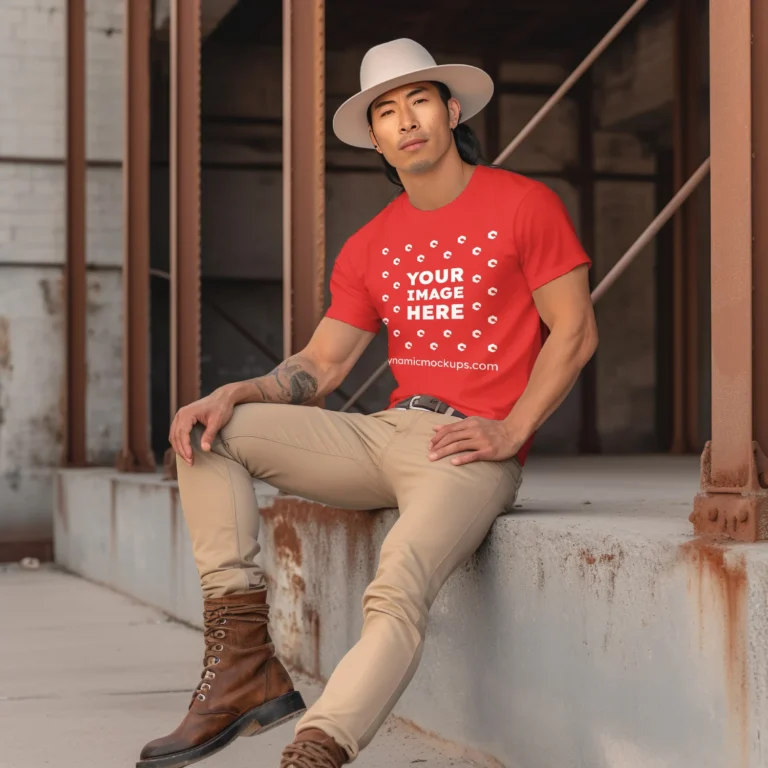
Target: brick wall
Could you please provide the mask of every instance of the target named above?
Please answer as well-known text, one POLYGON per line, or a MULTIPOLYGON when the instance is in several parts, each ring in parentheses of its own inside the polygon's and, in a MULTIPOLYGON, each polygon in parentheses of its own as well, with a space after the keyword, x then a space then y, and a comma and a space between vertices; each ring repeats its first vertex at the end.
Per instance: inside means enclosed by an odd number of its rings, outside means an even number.
MULTIPOLYGON (((65 0, 0 0, 0 287, 0 381, 0 543, 50 539, 51 492, 49 469, 60 462, 63 431, 61 402, 64 367, 62 268, 65 258, 65 0)), ((87 261, 98 268, 88 275, 88 384, 87 417, 89 461, 111 463, 120 440, 121 276, 114 268, 121 261, 121 170, 107 167, 87 170, 87 261)), ((120 161, 122 151, 122 83, 123 3, 119 0, 90 0, 87 4, 87 155, 89 159, 120 161)))

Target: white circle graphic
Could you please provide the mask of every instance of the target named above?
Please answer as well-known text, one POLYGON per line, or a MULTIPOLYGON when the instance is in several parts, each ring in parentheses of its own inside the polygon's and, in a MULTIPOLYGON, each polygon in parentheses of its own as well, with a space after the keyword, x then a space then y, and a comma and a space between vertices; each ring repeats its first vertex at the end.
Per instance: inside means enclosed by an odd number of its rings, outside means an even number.
POLYGON ((498 319, 496 316, 491 316, 488 318, 488 322, 491 324, 496 324, 498 319))

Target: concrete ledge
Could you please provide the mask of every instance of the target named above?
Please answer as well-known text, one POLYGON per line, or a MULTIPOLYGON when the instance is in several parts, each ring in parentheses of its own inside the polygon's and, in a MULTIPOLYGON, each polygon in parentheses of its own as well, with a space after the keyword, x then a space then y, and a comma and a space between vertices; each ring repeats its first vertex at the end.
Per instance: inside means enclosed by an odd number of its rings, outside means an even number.
MULTIPOLYGON (((422 665, 395 712, 426 730, 496 757, 505 766, 524 768, 755 768, 768 765, 759 735, 768 728, 768 549, 761 545, 718 546, 693 540, 687 519, 699 478, 696 460, 661 458, 531 460, 521 494, 522 509, 499 519, 479 553, 451 578, 434 606, 422 665)), ((264 566, 270 576, 275 640, 286 662, 323 681, 360 633, 362 592, 375 572, 376 552, 397 513, 340 511, 281 495, 259 483, 257 493, 263 513, 264 566)), ((175 487, 155 477, 119 475, 108 470, 61 471, 57 481, 55 528, 57 562, 78 573, 132 595, 194 625, 201 624, 197 579, 175 487)))

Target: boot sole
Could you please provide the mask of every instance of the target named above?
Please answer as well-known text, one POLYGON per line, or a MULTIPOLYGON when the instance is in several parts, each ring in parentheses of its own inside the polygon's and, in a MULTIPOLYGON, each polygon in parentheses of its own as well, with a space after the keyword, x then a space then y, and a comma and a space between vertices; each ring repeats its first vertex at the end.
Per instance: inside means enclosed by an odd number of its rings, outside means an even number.
POLYGON ((293 691, 247 712, 215 736, 197 747, 166 755, 141 760, 136 763, 136 768, 182 768, 211 756, 223 749, 240 736, 251 737, 271 730, 299 716, 307 709, 299 691, 293 691))

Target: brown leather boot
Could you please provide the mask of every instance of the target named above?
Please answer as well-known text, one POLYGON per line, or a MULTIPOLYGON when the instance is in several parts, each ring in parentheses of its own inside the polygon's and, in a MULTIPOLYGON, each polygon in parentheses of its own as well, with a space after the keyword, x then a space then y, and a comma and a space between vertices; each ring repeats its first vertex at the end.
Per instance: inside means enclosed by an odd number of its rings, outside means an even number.
POLYGON ((180 768, 203 759, 222 749, 239 736, 252 736, 277 726, 301 714, 306 709, 302 697, 294 688, 291 679, 281 663, 275 656, 267 626, 269 608, 266 602, 266 590, 205 600, 204 608, 206 652, 201 680, 193 695, 187 715, 173 733, 148 743, 142 751, 136 768, 180 768))
POLYGON ((284 749, 281 760, 280 768, 339 768, 350 761, 345 750, 331 737, 319 729, 311 728, 300 732, 291 744, 284 749))

